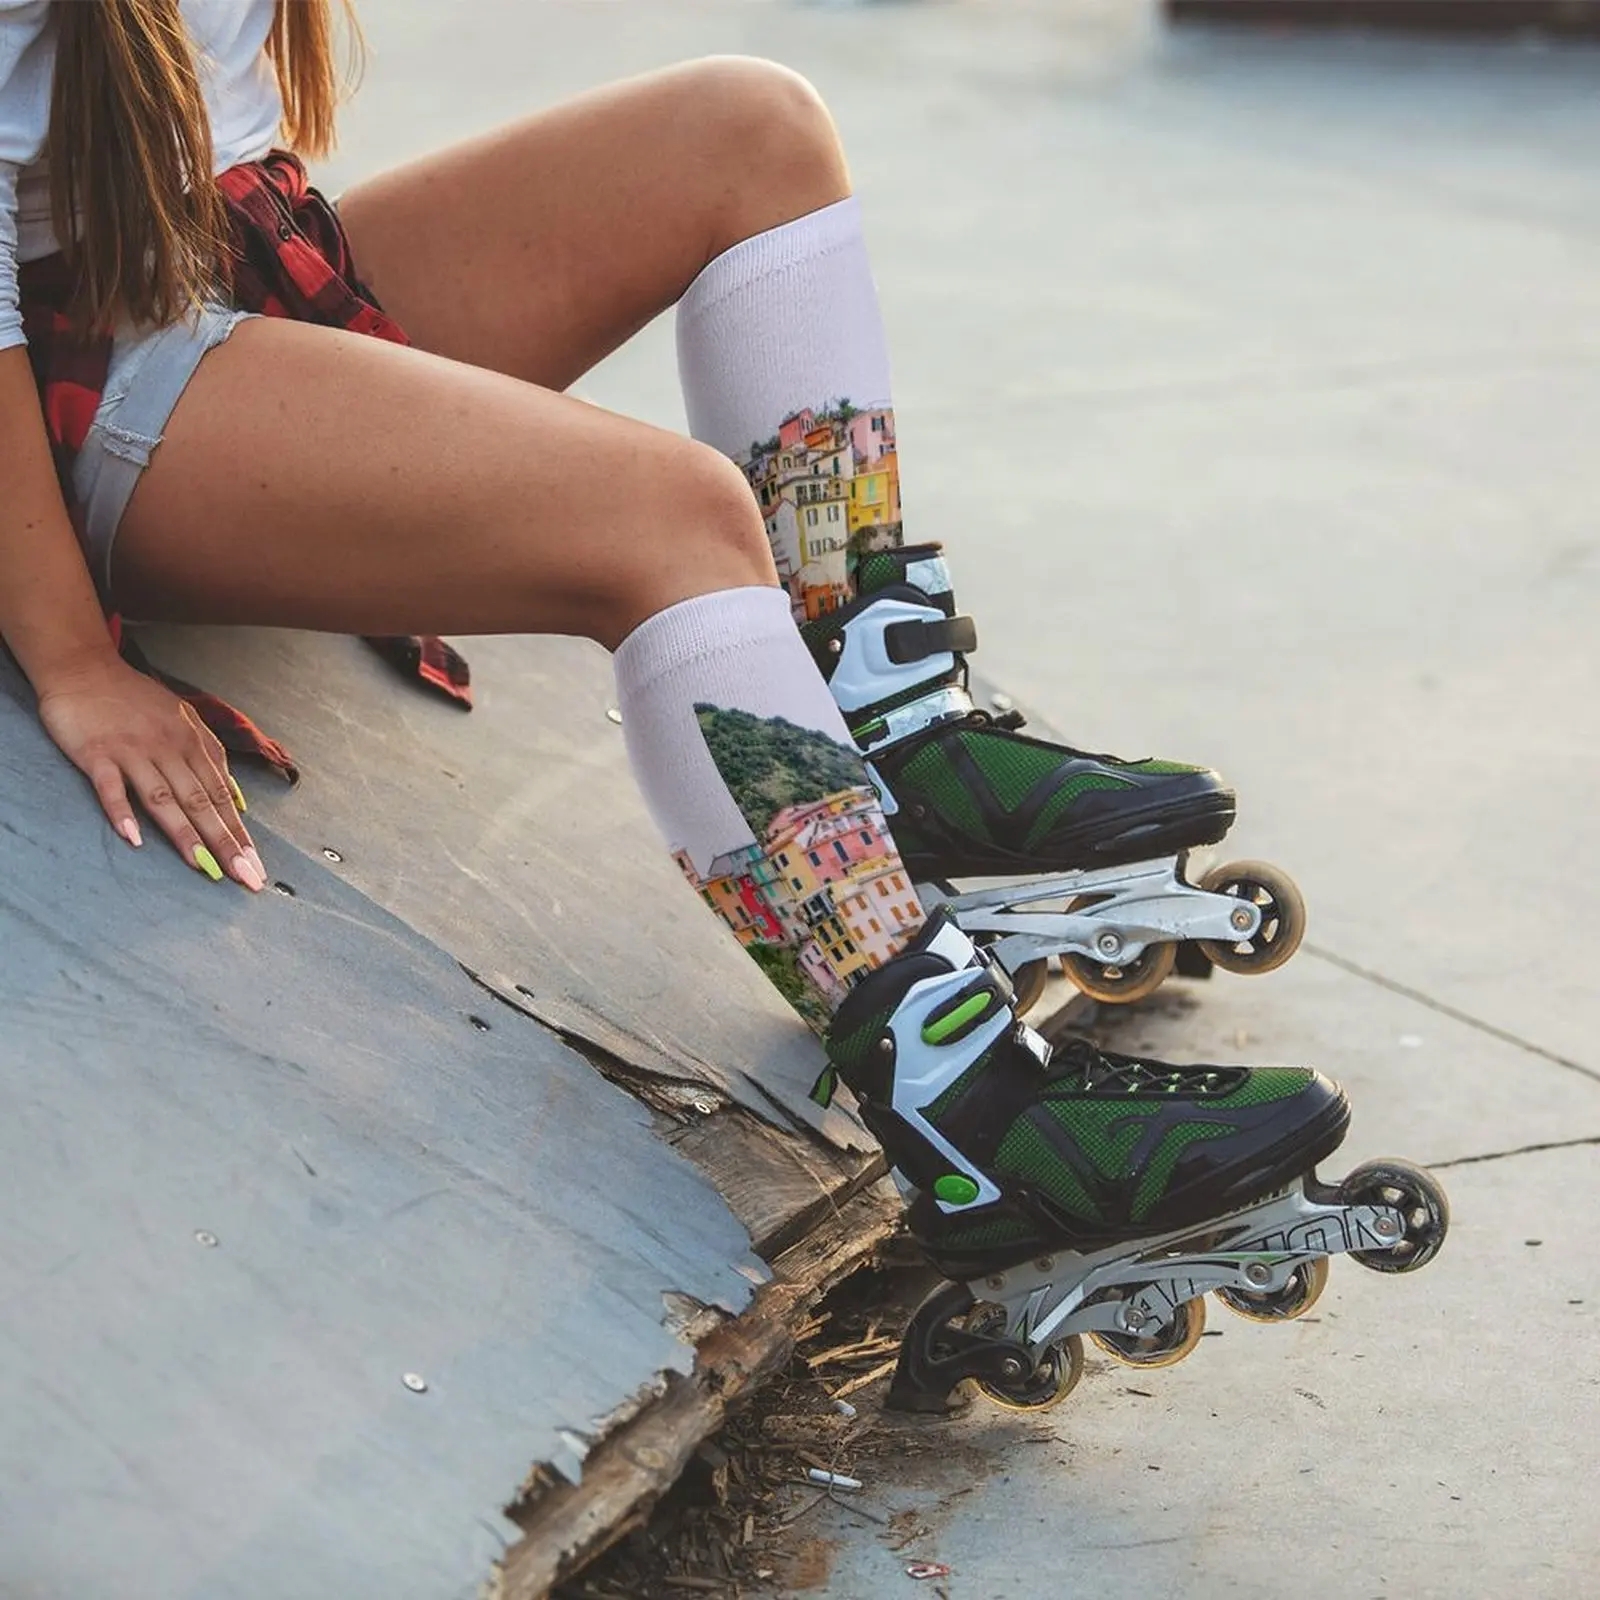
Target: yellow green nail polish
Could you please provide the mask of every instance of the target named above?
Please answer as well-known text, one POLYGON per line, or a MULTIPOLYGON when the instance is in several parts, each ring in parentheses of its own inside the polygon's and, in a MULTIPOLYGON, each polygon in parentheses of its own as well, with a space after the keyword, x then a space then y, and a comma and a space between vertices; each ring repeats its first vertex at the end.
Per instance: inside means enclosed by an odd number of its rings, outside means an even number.
POLYGON ((247 803, 243 793, 233 776, 229 773, 227 780, 232 798, 237 809, 240 814, 246 813, 248 809, 247 803))
POLYGON ((214 857, 207 847, 202 844, 195 847, 194 854, 195 865, 214 882, 222 881, 224 874, 214 857))

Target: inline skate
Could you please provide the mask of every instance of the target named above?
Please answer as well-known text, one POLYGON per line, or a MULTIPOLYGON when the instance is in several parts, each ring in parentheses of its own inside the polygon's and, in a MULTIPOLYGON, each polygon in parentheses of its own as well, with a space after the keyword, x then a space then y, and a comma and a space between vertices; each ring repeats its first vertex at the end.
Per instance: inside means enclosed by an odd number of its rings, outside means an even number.
POLYGON ((1365 1267, 1399 1273, 1422 1267, 1439 1250, 1448 1226, 1447 1197, 1426 1171, 1397 1160, 1362 1165, 1336 1186, 1319 1183, 1313 1168, 1338 1148, 1350 1116, 1339 1086, 1310 1069, 1163 1065, 1072 1043, 1055 1051, 1017 1018, 1005 972, 962 931, 946 907, 935 913, 911 949, 866 977, 846 998, 831 1023, 820 1100, 843 1080, 885 1152, 907 1203, 907 1229, 948 1282, 925 1300, 908 1325, 887 1403, 897 1409, 942 1411, 964 1381, 1003 1406, 1031 1411, 1063 1400, 1081 1376, 1085 1334, 1110 1356, 1135 1366, 1164 1366, 1189 1355, 1202 1335, 1207 1293, 1246 1318, 1280 1322, 1308 1312, 1326 1284, 1329 1256, 1346 1251, 1365 1267))
POLYGON ((1189 882, 1185 853, 1221 840, 1235 819, 1235 796, 1214 771, 1165 760, 1130 761, 1085 752, 1023 735, 1021 715, 979 710, 968 693, 966 656, 977 646, 974 622, 958 612, 941 546, 929 544, 864 553, 856 564, 856 599, 804 626, 803 632, 863 755, 895 837, 927 910, 947 906, 963 929, 988 946, 1013 978, 1022 1011, 1037 999, 1053 956, 1079 988, 1103 1002, 1126 1003, 1149 995, 1176 966, 1179 942, 1192 941, 1208 962, 1239 974, 1270 972, 1293 956, 1306 927, 1303 900, 1289 876, 1262 862, 1232 862, 1189 882), (1006 880, 958 890, 954 880, 1006 880))

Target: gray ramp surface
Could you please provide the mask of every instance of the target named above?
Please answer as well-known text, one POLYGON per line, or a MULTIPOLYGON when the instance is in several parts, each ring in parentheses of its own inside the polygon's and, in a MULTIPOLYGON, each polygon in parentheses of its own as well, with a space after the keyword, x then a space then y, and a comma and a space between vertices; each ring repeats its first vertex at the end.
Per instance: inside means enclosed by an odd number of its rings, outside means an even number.
POLYGON ((144 639, 158 663, 265 716, 304 764, 305 778, 293 793, 274 778, 246 782, 253 810, 307 852, 338 851, 340 875, 447 948, 515 1004, 621 1058, 628 1068, 739 1103, 773 1122, 811 1128, 842 1148, 871 1148, 859 1125, 840 1110, 822 1111, 808 1097, 822 1060, 815 1039, 686 886, 654 830, 632 781, 614 708, 609 660, 596 645, 574 639, 484 638, 458 641, 472 662, 477 708, 469 714, 404 682, 355 639, 257 630, 148 629, 144 639))
MULTIPOLYGON (((130 852, 100 823, 86 785, 48 746, 23 684, 0 673, 0 1571, 0 1595, 273 1600, 471 1596, 514 1531, 499 1513, 538 1459, 576 1472, 587 1435, 692 1351, 671 1332, 667 1295, 739 1308, 761 1274, 741 1229, 706 1181, 657 1137, 648 1112, 532 1018, 496 1003, 444 950, 280 834, 262 806, 256 835, 276 877, 295 891, 252 897, 182 870, 159 840, 130 852)), ((464 906, 438 889, 437 854, 405 834, 428 817, 399 818, 349 762, 323 769, 298 799, 315 837, 315 800, 340 796, 327 832, 359 861, 365 842, 384 835, 389 870, 448 912, 464 906)))

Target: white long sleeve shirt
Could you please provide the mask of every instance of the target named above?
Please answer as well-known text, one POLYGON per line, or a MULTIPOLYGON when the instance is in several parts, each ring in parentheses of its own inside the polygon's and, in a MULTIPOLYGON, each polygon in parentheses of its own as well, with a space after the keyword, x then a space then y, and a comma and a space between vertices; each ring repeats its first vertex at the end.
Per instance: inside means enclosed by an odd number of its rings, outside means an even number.
MULTIPOLYGON (((48 164, 42 159, 47 134, 55 56, 55 25, 49 0, 0 0, 0 350, 24 343, 16 282, 19 264, 53 254, 59 247, 51 224, 48 164)), ((181 0, 181 11, 193 44, 212 131, 215 172, 264 157, 274 144, 283 113, 274 73, 264 51, 275 11, 275 0, 181 0)))

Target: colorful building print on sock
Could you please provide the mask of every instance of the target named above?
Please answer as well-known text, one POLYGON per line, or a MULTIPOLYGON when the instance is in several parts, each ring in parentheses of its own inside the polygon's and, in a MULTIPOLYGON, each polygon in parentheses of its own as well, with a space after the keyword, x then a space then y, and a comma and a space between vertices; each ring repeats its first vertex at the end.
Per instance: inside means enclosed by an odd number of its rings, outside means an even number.
POLYGON ((887 402, 859 408, 846 398, 787 414, 772 437, 753 442, 741 464, 761 506, 780 578, 788 591, 797 623, 812 620, 843 605, 851 597, 851 573, 862 552, 896 546, 902 539, 900 484, 894 412, 887 402))
POLYGON ((902 949, 924 920, 915 889, 898 857, 875 793, 854 747, 779 717, 761 717, 739 710, 701 705, 695 708, 708 751, 753 836, 698 863, 681 847, 674 858, 711 909, 717 913, 809 1024, 821 1031, 833 1009, 853 985, 902 949))

